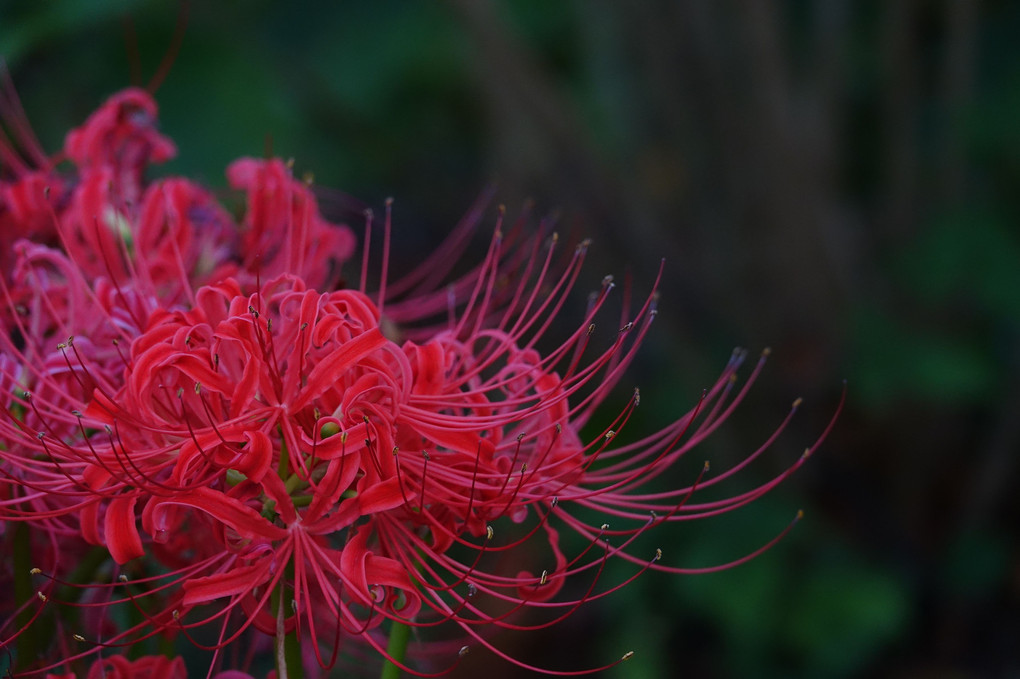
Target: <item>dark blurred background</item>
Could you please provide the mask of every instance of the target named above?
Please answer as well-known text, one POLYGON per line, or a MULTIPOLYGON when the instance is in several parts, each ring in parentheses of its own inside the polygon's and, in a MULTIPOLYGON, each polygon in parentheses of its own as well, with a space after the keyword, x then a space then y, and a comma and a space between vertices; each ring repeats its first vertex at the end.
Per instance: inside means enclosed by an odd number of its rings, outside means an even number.
MULTIPOLYGON (((296 171, 377 207, 396 196, 396 269, 438 242, 490 183, 512 215, 530 197, 541 214, 557 212, 563 232, 595 239, 582 288, 595 288, 605 273, 633 277, 636 295, 650 289, 660 257, 666 257, 659 319, 626 387, 639 383, 644 398, 633 431, 661 426, 688 408, 721 369, 734 345, 775 349, 769 367, 744 406, 702 454, 725 464, 753 450, 780 421, 797 395, 807 398, 791 430, 768 455, 728 488, 733 495, 788 466, 825 426, 848 379, 848 403, 831 437, 804 470, 770 496, 732 515, 660 534, 667 564, 697 567, 728 561, 751 551, 781 531, 801 506, 807 517, 780 546, 739 569, 699 577, 644 576, 621 593, 589 606, 552 631, 496 638, 508 652, 527 661, 567 670, 603 663, 633 648, 635 657, 609 677, 1020 677, 1020 560, 1017 488, 1020 445, 1020 82, 1020 2, 953 0, 770 2, 731 0, 612 2, 607 0, 296 3, 237 1, 192 4, 178 56, 158 92, 163 130, 179 144, 179 157, 160 172, 183 173, 222 188, 228 161, 267 150, 296 160, 296 171)), ((129 83, 148 81, 171 46, 180 4, 145 0, 0 2, 0 47, 35 128, 50 151, 109 94, 129 83)), ((458 676, 514 677, 522 673, 478 649, 458 676)), ((331 191, 324 207, 348 212, 362 203, 331 191)))

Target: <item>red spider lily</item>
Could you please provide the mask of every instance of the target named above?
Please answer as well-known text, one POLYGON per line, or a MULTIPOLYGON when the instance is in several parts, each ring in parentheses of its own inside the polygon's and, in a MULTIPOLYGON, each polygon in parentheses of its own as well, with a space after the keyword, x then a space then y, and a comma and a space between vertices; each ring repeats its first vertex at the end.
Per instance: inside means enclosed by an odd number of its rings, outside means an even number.
MULTIPOLYGON (((332 668, 346 639, 357 639, 416 675, 386 648, 386 634, 408 626, 425 636, 442 622, 521 667, 556 674, 583 674, 533 667, 499 650, 484 627, 537 630, 560 621, 584 603, 614 592, 648 569, 687 574, 729 568, 766 550, 787 532, 737 561, 701 570, 663 564, 661 551, 640 554, 638 538, 663 523, 710 517, 744 506, 776 487, 800 466, 832 426, 776 478, 727 498, 702 502, 699 491, 729 480, 776 442, 799 403, 756 451, 732 468, 677 485, 669 480, 678 462, 712 434, 737 408, 764 364, 764 354, 739 388, 737 374, 746 356, 737 351, 716 382, 676 421, 648 437, 631 437, 627 425, 640 400, 638 390, 611 423, 592 428, 593 415, 621 379, 657 314, 655 291, 630 314, 628 300, 608 342, 597 341, 596 324, 604 324, 615 284, 607 277, 575 330, 555 341, 557 320, 572 300, 588 245, 563 250, 556 235, 527 237, 525 217, 504 232, 502 209, 485 260, 465 275, 449 281, 450 267, 482 213, 476 208, 437 257, 389 286, 386 281, 391 209, 386 209, 381 290, 369 297, 365 272, 358 290, 335 288, 340 266, 354 254, 351 231, 322 219, 313 193, 280 161, 239 160, 227 170, 230 184, 247 194, 246 216, 238 227, 201 187, 179 178, 146 185, 144 168, 171 155, 174 146, 155 131, 155 106, 145 92, 130 90, 111 99, 67 140, 66 154, 79 168, 64 195, 43 199, 56 239, 27 224, 13 271, 4 279, 0 371, 6 417, 0 424, 0 522, 36 530, 53 549, 38 553, 42 586, 0 629, 0 644, 12 646, 36 620, 66 609, 93 616, 89 636, 74 631, 79 647, 24 669, 44 674, 103 649, 133 647, 156 635, 180 634, 215 653, 214 667, 244 639, 300 640, 317 666, 332 668), (107 555, 101 583, 70 575, 59 541, 76 537, 107 555), (599 581, 610 557, 635 563, 632 577, 607 587, 599 581), (586 582, 584 594, 559 597, 570 577, 586 582), (523 608, 547 614, 540 622, 521 622, 523 608), (565 527, 581 536, 581 547, 559 537, 565 527)), ((7 218, 38 213, 35 195, 0 211, 7 218)), ((6 159, 17 184, 35 171, 6 159)), ((111 672, 128 671, 124 660, 109 660, 111 672)))
MULTIPOLYGON (((187 675, 186 669, 182 658, 169 659, 162 656, 147 656, 130 661, 121 656, 113 656, 109 658, 96 660, 89 669, 85 679, 186 679, 187 675)), ((68 674, 47 674, 45 679, 76 679, 74 673, 68 674)))

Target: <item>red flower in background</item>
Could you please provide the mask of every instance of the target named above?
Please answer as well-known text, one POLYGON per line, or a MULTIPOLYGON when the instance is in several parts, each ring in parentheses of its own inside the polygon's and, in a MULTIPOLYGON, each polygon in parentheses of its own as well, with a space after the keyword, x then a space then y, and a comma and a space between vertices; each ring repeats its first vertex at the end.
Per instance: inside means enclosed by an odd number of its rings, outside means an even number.
MULTIPOLYGON (((79 607, 101 618, 73 651, 56 642, 43 659, 16 658, 22 672, 48 673, 104 649, 136 646, 155 635, 181 635, 214 652, 214 667, 243 639, 274 639, 280 659, 290 643, 304 644, 306 665, 333 666, 346 639, 359 639, 404 668, 403 655, 385 640, 416 627, 425 639, 442 622, 520 666, 536 669, 498 650, 483 628, 543 629, 650 569, 681 573, 697 571, 663 564, 661 551, 638 552, 637 538, 660 524, 712 516, 745 505, 775 487, 806 460, 806 453, 772 481, 727 498, 700 502, 697 491, 727 481, 771 445, 789 420, 737 466, 672 488, 666 473, 717 428, 740 403, 764 362, 764 356, 739 389, 736 375, 745 357, 739 351, 691 410, 652 436, 634 437, 626 426, 639 402, 638 391, 610 423, 592 427, 593 414, 622 376, 656 315, 654 292, 607 342, 596 341, 614 286, 608 277, 577 328, 553 342, 560 313, 571 301, 588 244, 563 254, 556 234, 527 236, 525 218, 504 232, 502 211, 485 261, 460 278, 448 275, 483 211, 475 209, 438 254, 404 277, 369 297, 363 271, 359 290, 337 288, 341 269, 356 251, 352 231, 322 218, 314 195, 280 160, 238 160, 227 171, 231 187, 246 193, 245 214, 238 224, 205 189, 179 177, 146 184, 145 167, 171 157, 174 145, 156 131, 156 104, 140 89, 115 95, 67 139, 65 154, 77 171, 59 176, 30 143, 25 158, 1 139, 0 219, 15 223, 14 266, 4 277, 0 364, 7 418, 0 424, 0 520, 46 537, 53 549, 35 554, 45 584, 0 630, 0 641, 10 648, 36 618, 68 615, 59 628, 72 625, 79 607), (63 539, 93 544, 104 559, 88 573, 70 573, 82 550, 62 553, 63 539), (601 586, 600 577, 610 557, 634 562, 634 575, 623 583, 601 586), (568 577, 587 582, 585 593, 557 599, 568 577), (514 614, 527 607, 548 612, 547 620, 525 624, 514 614), (564 527, 581 535, 581 542, 560 540, 564 527)), ((390 207, 386 209, 384 257, 389 247, 390 207)), ((127 672, 123 659, 111 658, 112 671, 127 672)))
MULTIPOLYGON (((86 679, 186 679, 187 673, 183 659, 179 657, 172 660, 162 656, 149 656, 130 661, 121 656, 113 656, 109 658, 94 661, 86 674, 86 679)), ((74 673, 68 674, 47 674, 45 679, 76 679, 74 673)))

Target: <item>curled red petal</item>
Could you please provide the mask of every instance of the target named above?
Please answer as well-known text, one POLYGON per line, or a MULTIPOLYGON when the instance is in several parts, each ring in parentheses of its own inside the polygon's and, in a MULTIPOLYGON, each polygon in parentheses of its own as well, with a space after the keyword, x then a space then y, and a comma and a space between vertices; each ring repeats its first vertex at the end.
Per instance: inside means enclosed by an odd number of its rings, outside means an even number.
POLYGON ((200 487, 188 492, 180 493, 173 496, 156 500, 151 511, 153 530, 168 530, 167 513, 172 505, 177 505, 191 507, 201 511, 237 532, 243 538, 272 540, 280 540, 288 536, 288 532, 284 529, 274 525, 252 508, 221 492, 208 488, 200 487))
POLYGON ((227 571, 209 576, 189 579, 183 583, 184 593, 183 602, 185 606, 191 606, 226 597, 232 597, 249 591, 265 582, 270 574, 272 558, 264 558, 251 565, 234 567, 227 571))
POLYGON ((138 498, 137 494, 115 498, 111 501, 106 511, 104 524, 106 543, 111 555, 117 563, 123 564, 132 559, 144 555, 144 551, 136 524, 134 509, 138 498))

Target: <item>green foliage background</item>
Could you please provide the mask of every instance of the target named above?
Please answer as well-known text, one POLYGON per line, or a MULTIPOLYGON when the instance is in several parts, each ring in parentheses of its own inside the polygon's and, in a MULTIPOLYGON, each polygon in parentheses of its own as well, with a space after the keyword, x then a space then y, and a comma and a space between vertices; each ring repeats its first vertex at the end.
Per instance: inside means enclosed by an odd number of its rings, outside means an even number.
MULTIPOLYGON (((803 473, 764 500, 732 515, 661 536, 668 563, 694 567, 733 560, 770 540, 802 506, 808 516, 778 548, 736 570, 696 577, 647 576, 550 631, 498 639, 510 654, 564 670, 602 663, 632 648, 637 655, 611 677, 1016 676, 1020 667, 1013 645, 1020 632, 1017 472, 1020 447, 1020 125, 1020 7, 1008 2, 815 3, 541 1, 285 3, 235 1, 192 4, 181 49, 158 93, 163 130, 179 144, 179 157, 162 169, 224 186, 223 169, 233 158, 273 150, 332 189, 324 204, 341 218, 396 196, 396 267, 437 243, 489 183, 511 209, 534 197, 540 212, 558 211, 565 231, 595 238, 589 288, 605 273, 632 274, 636 291, 649 289, 660 257, 667 257, 660 321, 633 376, 644 398, 633 432, 663 424, 692 405, 736 344, 775 348, 773 363, 743 409, 704 455, 722 464, 754 449, 800 393, 808 398, 790 434, 730 492, 740 492, 788 465, 827 423, 847 377, 849 403, 833 434, 803 473)), ((180 5, 156 0, 0 2, 0 51, 45 148, 57 151, 64 133, 138 73, 147 81, 170 46, 180 5), (125 47, 137 35, 138 57, 125 47)), ((519 677, 518 671, 478 651, 460 676, 519 677)))

